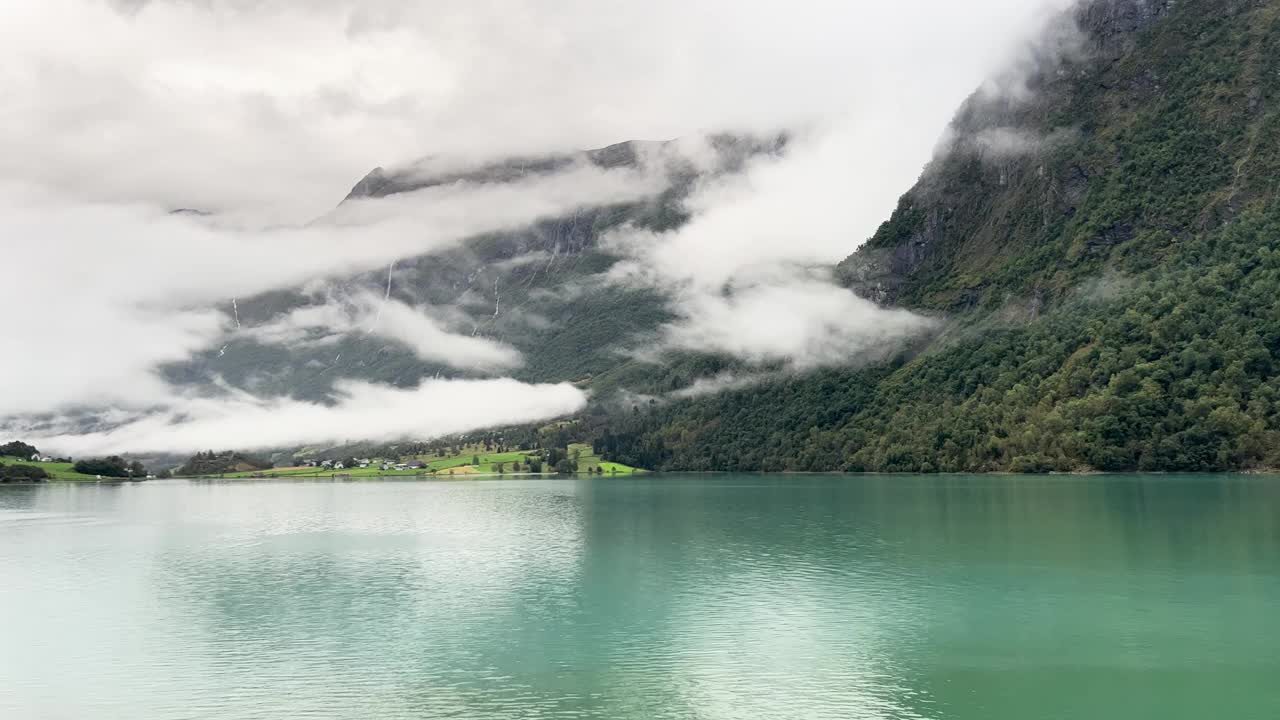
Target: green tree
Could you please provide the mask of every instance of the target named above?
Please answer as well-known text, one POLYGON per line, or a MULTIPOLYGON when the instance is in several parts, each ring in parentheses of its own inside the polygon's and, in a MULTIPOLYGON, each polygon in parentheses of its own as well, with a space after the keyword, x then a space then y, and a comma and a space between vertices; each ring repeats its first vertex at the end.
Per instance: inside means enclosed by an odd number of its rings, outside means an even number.
POLYGON ((73 465, 73 469, 76 473, 106 477, 123 478, 130 477, 130 468, 128 463, 122 458, 118 456, 108 456, 110 457, 82 460, 78 461, 73 465))
POLYGON ((37 482, 49 479, 49 474, 42 467, 20 464, 0 465, 0 482, 37 482))
POLYGON ((37 448, 24 442, 18 441, 11 441, 0 446, 0 457, 6 456, 19 458, 24 460, 28 460, 40 454, 37 448))
POLYGON ((559 448, 551 447, 544 450, 544 459, 546 464, 554 468, 561 460, 566 458, 565 452, 559 448))

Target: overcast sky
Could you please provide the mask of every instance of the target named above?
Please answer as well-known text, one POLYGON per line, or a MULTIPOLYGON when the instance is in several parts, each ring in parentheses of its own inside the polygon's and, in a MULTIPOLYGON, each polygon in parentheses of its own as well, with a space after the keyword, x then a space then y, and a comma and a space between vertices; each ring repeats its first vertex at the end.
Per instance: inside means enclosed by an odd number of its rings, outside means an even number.
POLYGON ((357 0, 0 0, 0 174, 83 196, 223 210, 272 210, 303 218, 332 206, 367 170, 441 152, 496 153, 599 146, 628 139, 661 139, 726 128, 772 128, 833 120, 842 115, 896 119, 901 133, 886 144, 904 146, 903 161, 911 174, 960 100, 1016 48, 1054 0, 922 0, 912 3, 852 0, 357 0))
MULTIPOLYGON (((480 157, 600 146, 628 139, 663 139, 719 130, 800 130, 801 138, 789 156, 694 197, 695 222, 660 238, 613 237, 632 257, 615 280, 662 285, 686 298, 666 338, 678 348, 710 336, 708 348, 769 360, 777 338, 752 338, 750 316, 769 308, 804 314, 811 328, 792 340, 802 346, 834 331, 837 339, 813 346, 822 358, 885 339, 919 319, 877 312, 809 272, 762 276, 761 267, 837 262, 869 235, 919 174, 956 107, 987 77, 1013 60, 1061 0, 922 0, 918 2, 671 0, 0 0, 0 224, 5 262, 23 268, 0 281, 0 304, 25 322, 8 339, 34 355, 0 357, 0 414, 57 410, 73 404, 184 403, 153 373, 154 367, 217 343, 233 319, 208 303, 351 270, 365 270, 487 230, 514 227, 560 209, 656 193, 653 177, 570 175, 505 190, 420 193, 358 207, 346 227, 293 228, 329 211, 368 170, 438 154, 480 157), (176 207, 216 211, 218 222, 165 214, 176 207), (743 290, 736 304, 707 294, 727 282, 743 290), (151 280, 143 290, 118 281, 138 273, 151 280), (738 333, 707 333, 716 327, 741 327, 738 333)), ((413 335, 427 333, 435 346, 449 335, 405 305, 393 307, 382 332, 414 345, 413 335)), ((459 342, 458 348, 495 369, 520 364, 509 347, 459 342)), ((333 322, 348 329, 377 317, 368 301, 333 322)), ((568 388, 555 391, 550 416, 582 401, 568 388)))

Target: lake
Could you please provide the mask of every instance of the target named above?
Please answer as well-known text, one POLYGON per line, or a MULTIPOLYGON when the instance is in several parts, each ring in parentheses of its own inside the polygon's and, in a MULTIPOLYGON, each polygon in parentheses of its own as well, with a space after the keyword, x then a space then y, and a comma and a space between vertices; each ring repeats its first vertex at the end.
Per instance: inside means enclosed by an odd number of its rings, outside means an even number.
POLYGON ((431 482, 168 482, 0 487, 0 717, 18 719, 577 718, 817 719, 824 718, 1000 720, 1280 718, 1280 478, 1229 476, 971 477, 669 476, 628 479, 431 482))

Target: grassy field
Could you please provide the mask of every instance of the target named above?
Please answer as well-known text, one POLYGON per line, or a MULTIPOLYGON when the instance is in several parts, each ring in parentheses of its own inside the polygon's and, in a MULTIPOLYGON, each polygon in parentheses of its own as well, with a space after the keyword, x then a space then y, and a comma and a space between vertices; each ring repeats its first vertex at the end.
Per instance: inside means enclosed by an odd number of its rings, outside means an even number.
POLYGON ((510 471, 510 465, 515 462, 520 462, 522 466, 527 463, 530 453, 517 451, 500 453, 487 453, 481 448, 467 448, 460 455, 451 457, 433 456, 418 456, 414 459, 427 463, 428 467, 439 472, 462 467, 471 467, 476 472, 496 472, 496 464, 504 462, 507 471, 510 471), (473 459, 479 459, 479 465, 472 465, 473 459))
MULTIPOLYGON (((425 455, 393 459, 380 459, 366 468, 347 468, 340 470, 311 467, 276 468, 267 470, 226 473, 215 477, 232 478, 270 477, 293 478, 345 476, 353 478, 434 476, 443 477, 470 475, 499 475, 498 465, 503 464, 503 475, 529 475, 527 465, 531 452, 516 451, 502 452, 486 452, 482 446, 464 448, 460 454, 451 456, 425 455), (422 469, 380 471, 381 460, 392 462, 419 461, 427 466, 422 469), (520 462, 521 471, 513 471, 512 464, 520 462)), ((625 465, 601 461, 599 457, 593 454, 590 445, 570 445, 569 451, 579 450, 579 475, 591 474, 596 467, 601 468, 603 475, 629 475, 646 472, 625 465)), ((555 474, 544 466, 542 475, 555 474)))
POLYGON ((580 474, 589 473, 598 467, 604 475, 625 475, 645 473, 645 471, 618 463, 604 461, 595 455, 591 446, 584 444, 572 444, 568 447, 571 454, 575 450, 579 451, 578 465, 580 474))
POLYGON ((15 457, 0 457, 0 463, 7 465, 25 465, 38 467, 44 469, 53 479, 71 481, 93 481, 97 479, 94 475, 86 475, 74 472, 72 463, 51 463, 35 462, 15 457))

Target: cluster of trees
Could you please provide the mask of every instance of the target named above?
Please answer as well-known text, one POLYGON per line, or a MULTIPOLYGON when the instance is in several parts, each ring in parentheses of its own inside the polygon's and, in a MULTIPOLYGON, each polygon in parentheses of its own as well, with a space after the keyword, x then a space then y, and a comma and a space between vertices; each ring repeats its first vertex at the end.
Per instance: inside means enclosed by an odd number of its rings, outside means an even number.
POLYGON ((233 451, 223 452, 206 451, 196 453, 174 472, 181 476, 195 476, 216 475, 231 472, 271 469, 274 463, 268 460, 233 451))
POLYGON ((551 447, 543 450, 543 462, 555 472, 561 474, 577 473, 579 454, 577 450, 571 451, 558 447, 551 447))
POLYGON ((509 426, 421 441, 399 442, 391 444, 360 445, 357 454, 373 457, 427 456, 450 457, 464 457, 466 452, 471 452, 473 463, 477 464, 479 457, 473 450, 479 446, 486 453, 532 452, 545 447, 557 446, 563 448, 578 438, 574 422, 559 422, 546 425, 509 426))
MULTIPOLYGON (((511 462, 511 471, 514 473, 518 473, 524 471, 526 466, 517 460, 511 462)), ((496 462, 494 466, 495 471, 500 474, 505 474, 507 467, 507 463, 503 462, 496 462)), ((541 467, 539 463, 539 472, 541 467)))
POLYGON ((1280 206, 1247 212, 1234 223, 1183 243, 1179 255, 1139 276, 1083 289, 1076 298, 1033 322, 1001 325, 991 318, 956 331, 956 338, 917 356, 858 370, 831 370, 666 406, 618 420, 595 440, 595 450, 608 459, 655 468, 698 470, 891 471, 1196 471, 1280 467, 1280 279, 1280 206))
MULTIPOLYGON (((121 457, 115 455, 104 458, 83 459, 71 465, 74 472, 82 474, 116 478, 131 478, 146 477, 148 473, 143 465, 137 461, 128 461, 121 457)), ((41 481, 53 477, 43 467, 19 463, 0 464, 0 481, 41 481)), ((21 441, 11 441, 0 446, 0 457, 6 456, 27 459, 41 454, 35 446, 21 441)), ((62 463, 71 462, 69 458, 61 458, 54 461, 62 463)))
MULTIPOLYGON (((1070 127, 1070 138, 1009 159, 956 151, 939 160, 862 253, 844 263, 851 284, 877 253, 911 260, 880 288, 907 308, 942 311, 950 318, 948 332, 925 351, 862 369, 832 369, 616 417, 595 438, 596 451, 609 459, 659 469, 724 470, 974 471, 1215 470, 1280 467, 1280 210, 1280 144, 1260 141, 1280 128, 1280 111, 1258 100, 1280 93, 1273 36, 1254 32, 1271 8, 1265 4, 1244 5, 1224 13, 1218 5, 1178 4, 1152 31, 1134 39, 1134 51, 1081 72, 1046 73, 1033 101, 1001 112, 999 121, 1043 136, 1070 127)), ((959 119, 973 133, 992 122, 977 99, 959 119)))
POLYGON ((0 446, 0 457, 8 456, 25 459, 29 459, 34 455, 40 454, 37 448, 27 443, 19 441, 11 441, 0 446))
POLYGON ((0 482, 37 482, 49 479, 49 475, 42 467, 22 464, 8 464, 0 463, 0 482))
POLYGON ((116 478, 133 478, 146 477, 148 473, 142 463, 136 460, 128 461, 121 457, 113 455, 108 457, 80 460, 73 465, 73 469, 76 473, 116 478))

